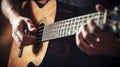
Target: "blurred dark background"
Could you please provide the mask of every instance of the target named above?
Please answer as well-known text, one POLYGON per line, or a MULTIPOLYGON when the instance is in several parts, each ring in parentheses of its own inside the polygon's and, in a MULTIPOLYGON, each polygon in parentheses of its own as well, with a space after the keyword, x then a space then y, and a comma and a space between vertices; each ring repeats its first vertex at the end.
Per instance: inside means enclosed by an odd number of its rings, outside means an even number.
POLYGON ((11 27, 8 20, 6 19, 2 13, 1 8, 1 0, 0 1, 0 67, 7 67, 8 63, 9 56, 10 52, 11 42, 12 42, 11 31, 11 27))

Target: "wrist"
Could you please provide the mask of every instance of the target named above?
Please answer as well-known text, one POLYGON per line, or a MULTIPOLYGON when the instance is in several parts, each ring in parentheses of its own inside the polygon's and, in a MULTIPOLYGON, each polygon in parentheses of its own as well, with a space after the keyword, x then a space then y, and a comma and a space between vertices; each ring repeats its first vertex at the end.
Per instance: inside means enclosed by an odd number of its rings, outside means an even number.
POLYGON ((13 14, 15 15, 11 15, 10 19, 9 17, 10 24, 14 24, 14 22, 17 22, 17 19, 20 19, 18 18, 22 16, 19 14, 13 14))

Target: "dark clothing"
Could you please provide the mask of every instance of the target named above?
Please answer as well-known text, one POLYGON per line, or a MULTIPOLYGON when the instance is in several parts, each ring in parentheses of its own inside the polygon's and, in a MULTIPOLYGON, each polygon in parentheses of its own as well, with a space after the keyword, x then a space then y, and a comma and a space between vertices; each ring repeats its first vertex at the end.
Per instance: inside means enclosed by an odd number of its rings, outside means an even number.
POLYGON ((100 4, 101 4, 106 7, 109 8, 119 4, 120 0, 91 0, 93 1, 89 0, 57 0, 57 1, 67 4, 74 6, 85 7, 89 7, 87 6, 92 7, 90 6, 95 7, 95 5, 99 3, 100 4))
MULTIPOLYGON (((72 37, 64 38, 63 38, 55 40, 50 41, 49 48, 48 46, 48 51, 43 62, 40 66, 43 67, 49 67, 47 66, 54 67, 120 67, 120 58, 117 58, 105 55, 91 56, 86 54, 80 50, 78 48, 76 45, 74 36, 70 36, 72 37), (69 51, 69 53, 67 52, 65 52, 65 47, 67 51, 69 51), (63 56, 61 56, 61 54, 66 54, 63 56), (64 61, 63 59, 62 57, 64 57, 64 61)), ((65 19, 72 17, 73 17, 86 14, 91 13, 96 11, 95 9, 95 5, 99 3, 102 4, 109 9, 110 9, 117 5, 117 3, 120 3, 116 0, 117 1, 105 0, 57 0, 57 8, 58 6, 57 10, 56 21, 62 20, 65 19), (66 12, 63 11, 65 10, 67 10, 71 11, 70 13, 66 12), (107 2, 108 1, 110 2, 107 2)))
MULTIPOLYGON (((76 45, 74 36, 70 36, 72 37, 58 39, 54 40, 52 40, 50 41, 48 49, 45 57, 41 65, 39 66, 42 67, 120 67, 120 58, 117 58, 105 55, 91 56, 86 54, 79 49, 78 48, 76 45)), ((96 12, 95 5, 98 4, 98 3, 103 5, 109 9, 113 8, 114 6, 118 5, 118 4, 120 1, 118 0, 57 0, 57 6, 56 21, 62 20, 65 19, 72 17, 78 16, 94 12, 96 12), (64 12, 64 10, 72 11, 70 13, 64 12)))

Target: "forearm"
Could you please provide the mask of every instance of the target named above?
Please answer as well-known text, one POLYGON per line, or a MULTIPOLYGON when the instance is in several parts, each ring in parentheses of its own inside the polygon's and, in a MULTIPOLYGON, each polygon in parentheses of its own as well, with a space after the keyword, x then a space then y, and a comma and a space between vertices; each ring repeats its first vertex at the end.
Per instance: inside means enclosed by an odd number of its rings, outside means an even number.
POLYGON ((10 21, 13 21, 15 17, 16 18, 20 16, 21 8, 21 2, 18 1, 20 0, 2 0, 1 6, 3 14, 8 18, 11 24, 13 23, 10 21))

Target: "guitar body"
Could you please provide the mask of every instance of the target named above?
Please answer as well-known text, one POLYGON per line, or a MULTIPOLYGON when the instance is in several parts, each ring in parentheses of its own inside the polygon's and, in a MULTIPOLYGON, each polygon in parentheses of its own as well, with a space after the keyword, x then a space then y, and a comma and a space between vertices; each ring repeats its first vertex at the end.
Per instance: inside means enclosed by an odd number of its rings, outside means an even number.
MULTIPOLYGON (((48 45, 49 42, 48 41, 41 43, 39 47, 35 49, 33 45, 25 46, 23 50, 23 53, 21 58, 18 57, 19 51, 19 49, 15 41, 12 42, 12 43, 10 55, 8 65, 8 67, 25 67, 31 62, 33 62, 35 66, 36 66, 40 65, 46 53, 46 52, 48 45), (38 52, 35 52, 36 51, 38 52)), ((28 17, 33 20, 33 22, 36 26, 36 27, 42 23, 46 24, 45 25, 45 26, 53 23, 55 18, 56 12, 56 1, 54 0, 49 0, 42 8, 38 7, 38 5, 32 0, 30 2, 29 0, 26 4, 25 3, 23 8, 24 14, 24 15, 28 17)))

